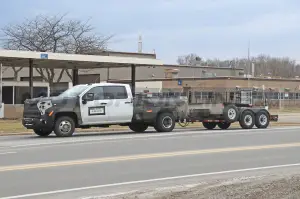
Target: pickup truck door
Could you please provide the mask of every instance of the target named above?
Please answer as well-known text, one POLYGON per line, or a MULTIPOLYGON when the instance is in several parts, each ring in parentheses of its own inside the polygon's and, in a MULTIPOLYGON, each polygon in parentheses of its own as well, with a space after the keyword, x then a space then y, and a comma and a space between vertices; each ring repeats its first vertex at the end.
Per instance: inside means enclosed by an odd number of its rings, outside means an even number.
POLYGON ((111 123, 125 123, 130 122, 132 121, 133 113, 133 102, 132 95, 130 89, 125 86, 119 85, 121 86, 103 86, 104 90, 104 98, 110 100, 109 104, 107 105, 108 121, 111 123))
POLYGON ((110 101, 106 99, 104 99, 103 87, 101 86, 97 86, 92 88, 83 95, 80 99, 80 110, 82 122, 83 125, 87 125, 104 124, 108 123, 108 111, 107 105, 110 101), (84 101, 83 98, 90 93, 93 93, 94 97, 93 99, 84 101))

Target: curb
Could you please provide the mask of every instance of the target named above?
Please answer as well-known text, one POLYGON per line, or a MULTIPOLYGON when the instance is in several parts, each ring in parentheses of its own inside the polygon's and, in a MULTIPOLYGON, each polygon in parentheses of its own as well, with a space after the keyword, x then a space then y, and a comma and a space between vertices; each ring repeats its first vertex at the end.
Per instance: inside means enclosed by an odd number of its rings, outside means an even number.
MULTIPOLYGON (((96 129, 82 130, 82 129, 76 132, 80 133, 97 132, 99 132, 98 133, 110 131, 118 131, 131 130, 125 127, 123 128, 100 128, 96 129)), ((2 132, 2 134, 0 130, 0 137, 2 136, 6 136, 23 135, 36 135, 32 132, 14 132, 8 133, 2 132)), ((286 126, 300 126, 300 123, 280 123, 276 122, 278 123, 270 123, 270 127, 275 126, 281 126, 279 125, 286 126)), ((179 127, 175 127, 175 129, 182 129, 187 128, 191 129, 196 128, 203 128, 203 127, 200 122, 199 125, 195 126, 191 126, 183 127, 177 126, 179 127)), ((238 126, 237 122, 236 124, 232 124, 238 126)))

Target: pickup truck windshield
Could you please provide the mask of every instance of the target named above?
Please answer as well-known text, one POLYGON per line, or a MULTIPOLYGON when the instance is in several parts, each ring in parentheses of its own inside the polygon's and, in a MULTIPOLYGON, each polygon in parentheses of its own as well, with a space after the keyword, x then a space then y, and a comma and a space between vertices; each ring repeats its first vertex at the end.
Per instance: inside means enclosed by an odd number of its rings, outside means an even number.
POLYGON ((86 89, 88 88, 88 85, 77 85, 65 91, 58 96, 61 97, 73 97, 77 96, 81 93, 86 89))

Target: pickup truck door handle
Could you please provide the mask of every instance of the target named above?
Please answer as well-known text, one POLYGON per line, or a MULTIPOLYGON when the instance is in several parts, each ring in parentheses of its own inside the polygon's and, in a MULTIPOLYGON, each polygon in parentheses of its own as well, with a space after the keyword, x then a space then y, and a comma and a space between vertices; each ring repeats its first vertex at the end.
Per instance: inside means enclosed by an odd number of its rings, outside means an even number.
POLYGON ((101 103, 101 105, 106 105, 108 103, 101 103))
POLYGON ((131 104, 133 102, 129 101, 131 102, 125 102, 125 104, 131 104))

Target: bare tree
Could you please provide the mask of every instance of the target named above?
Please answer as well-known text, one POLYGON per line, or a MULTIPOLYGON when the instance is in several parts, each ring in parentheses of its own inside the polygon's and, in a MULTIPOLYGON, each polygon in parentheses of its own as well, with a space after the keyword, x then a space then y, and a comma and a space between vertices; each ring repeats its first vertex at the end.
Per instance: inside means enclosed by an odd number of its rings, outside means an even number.
MULTIPOLYGON (((51 17, 42 15, 38 15, 33 19, 26 19, 23 23, 17 24, 10 24, 1 29, 4 33, 3 44, 4 49, 17 50, 37 51, 44 52, 65 53, 82 54, 96 54, 106 49, 108 41, 113 37, 111 36, 101 36, 96 34, 93 27, 88 23, 89 21, 84 22, 80 20, 66 19, 66 15, 57 16, 51 17)), ((65 71, 72 80, 69 69, 62 69, 57 75, 55 69, 46 69, 36 68, 37 71, 45 81, 49 82, 51 88, 52 87, 56 76, 56 82, 60 82, 60 81, 65 71)), ((23 67, 18 68, 14 68, 15 78, 17 78, 18 73, 23 67)))
MULTIPOLYGON (((243 68, 247 74, 252 74, 251 64, 248 64, 249 62, 254 63, 255 68, 254 73, 255 71, 254 77, 263 77, 270 76, 276 78, 282 77, 283 78, 293 78, 296 76, 300 76, 300 65, 296 64, 295 60, 288 57, 273 57, 263 54, 261 54, 255 57, 251 57, 249 61, 247 58, 236 58, 229 60, 209 59, 205 60, 201 60, 201 65, 210 66, 210 67, 215 66, 222 67, 243 68)), ((194 65, 197 55, 192 53, 191 54, 183 56, 178 57, 177 62, 182 65, 194 65)))
POLYGON ((180 65, 196 65, 197 60, 199 62, 201 62, 201 58, 196 54, 192 53, 191 54, 180 56, 178 57, 177 62, 180 65))

